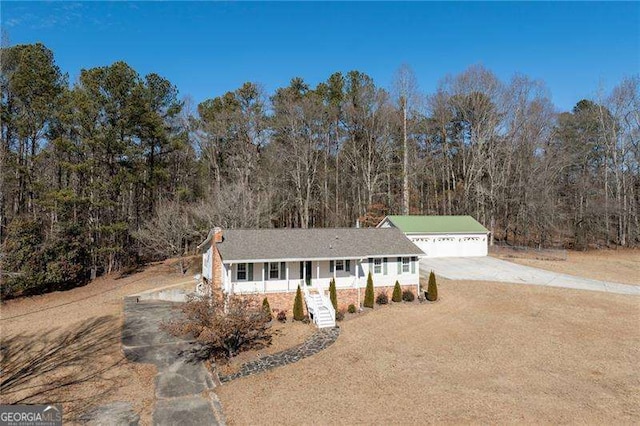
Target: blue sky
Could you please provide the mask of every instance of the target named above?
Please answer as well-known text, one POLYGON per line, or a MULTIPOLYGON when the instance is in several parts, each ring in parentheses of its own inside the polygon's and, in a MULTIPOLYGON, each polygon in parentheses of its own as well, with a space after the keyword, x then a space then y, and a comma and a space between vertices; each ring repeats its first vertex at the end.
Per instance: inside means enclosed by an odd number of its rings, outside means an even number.
POLYGON ((600 87, 609 90, 624 77, 640 72, 640 3, 307 3, 119 2, 3 2, 1 6, 1 23, 12 44, 42 42, 54 51, 57 63, 74 80, 82 69, 124 60, 141 73, 157 72, 176 84, 182 95, 191 95, 196 102, 233 90, 246 81, 260 82, 269 94, 276 88, 287 84, 292 77, 300 76, 313 86, 334 72, 355 69, 368 73, 381 87, 390 87, 395 70, 403 63, 412 65, 422 91, 433 92, 444 75, 459 73, 472 64, 483 64, 505 81, 517 72, 545 81, 558 108, 569 109, 581 98, 595 96, 600 87))

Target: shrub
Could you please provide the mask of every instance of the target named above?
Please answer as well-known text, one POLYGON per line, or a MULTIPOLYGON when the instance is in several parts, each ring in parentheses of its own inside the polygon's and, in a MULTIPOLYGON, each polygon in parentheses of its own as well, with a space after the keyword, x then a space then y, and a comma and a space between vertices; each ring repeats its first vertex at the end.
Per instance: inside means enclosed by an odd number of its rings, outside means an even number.
POLYGON ((337 298, 336 287, 335 279, 332 278, 330 282, 329 289, 331 303, 332 303, 334 310, 338 310, 337 298))
POLYGON ((220 295, 214 296, 196 296, 190 295, 181 308, 183 315, 179 318, 166 323, 162 323, 161 328, 175 336, 183 337, 188 336, 195 339, 194 355, 203 358, 224 362, 243 351, 263 348, 271 343, 270 321, 266 318, 256 301, 231 294, 225 306, 224 297, 220 295))
POLYGON ((0 299, 40 294, 52 291, 65 290, 85 284, 89 279, 89 266, 91 262, 87 248, 86 230, 79 225, 67 222, 58 222, 53 225, 49 233, 45 235, 46 226, 40 221, 21 217, 17 217, 11 221, 7 228, 6 239, 0 250, 5 256, 0 256, 0 269, 10 273, 0 278, 4 280, 0 286, 0 299))
POLYGON ((280 310, 277 315, 277 320, 282 323, 285 323, 287 319, 286 312, 287 311, 281 310, 280 310))
POLYGON ((396 279, 392 296, 392 301, 395 302, 401 302, 402 300, 402 290, 398 281, 396 279))
POLYGON ((374 296, 373 281, 371 272, 369 272, 368 275, 364 301, 363 305, 364 307, 373 308, 374 306, 374 296))
POLYGON ((402 300, 407 302, 411 302, 415 300, 415 296, 413 292, 410 290, 408 289, 402 292, 402 300))
POLYGON ((376 303, 379 305, 384 305, 388 304, 388 297, 385 291, 380 291, 377 296, 376 299, 376 303))
POLYGON ((436 279, 435 275, 433 271, 431 271, 429 277, 427 293, 427 300, 432 301, 436 301, 438 296, 437 291, 437 286, 436 279))
POLYGON ((302 292, 300 287, 298 284, 298 286, 294 302, 293 313, 293 319, 297 321, 303 321, 304 319, 304 310, 303 305, 302 292))
POLYGON ((265 315, 270 321, 273 317, 272 313, 267 297, 265 297, 262 302, 262 308, 265 315))
POLYGON ((348 312, 351 314, 355 314, 356 312, 356 308, 354 304, 350 304, 348 307, 348 312))
POLYGON ((338 310, 340 311, 336 311, 336 320, 338 321, 342 321, 344 319, 345 315, 345 311, 343 310, 338 310))

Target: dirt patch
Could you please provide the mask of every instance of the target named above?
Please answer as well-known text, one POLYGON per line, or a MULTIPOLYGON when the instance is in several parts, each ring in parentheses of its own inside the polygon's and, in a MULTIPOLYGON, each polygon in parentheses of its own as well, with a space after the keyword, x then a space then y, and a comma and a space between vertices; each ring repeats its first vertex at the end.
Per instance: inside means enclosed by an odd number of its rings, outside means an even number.
MULTIPOLYGON (((153 265, 134 275, 101 277, 88 285, 71 290, 9 301, 0 306, 0 329, 3 344, 15 348, 22 348, 19 361, 30 362, 31 373, 10 393, 2 391, 1 402, 14 402, 22 400, 29 403, 63 402, 65 421, 76 420, 79 415, 94 406, 119 401, 131 402, 135 411, 141 415, 141 424, 150 424, 154 398, 154 379, 157 369, 152 365, 134 364, 125 360, 120 343, 122 320, 123 296, 180 282, 193 281, 192 277, 175 273, 174 260, 153 265), (38 357, 54 349, 54 356, 38 357)), ((3 355, 2 364, 6 367, 7 357, 3 355)))
POLYGON ((483 282, 460 282, 439 280, 440 301, 433 303, 392 305, 343 323, 340 338, 328 349, 292 365, 232 382, 217 389, 230 424, 299 424, 498 423, 638 423, 640 419, 640 375, 636 364, 640 353, 640 297, 593 293, 575 290, 483 282))
POLYGON ((514 263, 530 266, 555 272, 593 279, 635 285, 640 285, 640 250, 633 249, 625 250, 605 250, 582 252, 569 251, 567 261, 560 261, 529 259, 510 258, 506 259, 514 263))

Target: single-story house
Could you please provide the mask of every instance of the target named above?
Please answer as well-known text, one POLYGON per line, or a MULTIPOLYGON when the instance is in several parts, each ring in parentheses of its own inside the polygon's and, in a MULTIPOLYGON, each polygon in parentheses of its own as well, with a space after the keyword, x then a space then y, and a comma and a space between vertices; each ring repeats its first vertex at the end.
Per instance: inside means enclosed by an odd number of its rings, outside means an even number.
POLYGON ((381 228, 398 228, 425 253, 427 258, 438 257, 469 257, 486 256, 488 252, 488 230, 471 216, 431 216, 409 215, 391 215, 385 217, 376 227, 381 228))
POLYGON ((308 310, 319 326, 327 325, 318 323, 321 316, 331 316, 331 325, 335 324, 335 313, 328 299, 328 290, 331 279, 335 279, 339 308, 346 308, 349 304, 360 305, 364 298, 367 276, 371 271, 376 295, 383 290, 390 294, 397 280, 404 289, 411 289, 417 297, 419 290, 419 258, 425 254, 397 228, 335 228, 293 229, 227 229, 215 228, 198 248, 203 251, 203 279, 214 291, 219 290, 226 294, 253 295, 260 298, 267 297, 273 310, 286 310, 291 315, 296 290, 299 285, 303 289, 308 310))

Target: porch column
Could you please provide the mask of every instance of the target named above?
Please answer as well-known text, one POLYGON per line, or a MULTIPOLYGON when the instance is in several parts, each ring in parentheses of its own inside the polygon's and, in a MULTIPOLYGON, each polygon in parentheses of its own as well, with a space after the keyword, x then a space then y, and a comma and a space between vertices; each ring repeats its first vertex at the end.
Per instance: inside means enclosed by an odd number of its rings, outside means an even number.
POLYGON ((266 289, 265 274, 265 269, 264 265, 266 264, 269 265, 266 263, 264 263, 262 269, 261 267, 262 273, 262 280, 263 292, 266 293, 266 289))
POLYGON ((361 260, 357 260, 357 266, 356 264, 357 272, 356 270, 357 277, 357 281, 356 279, 357 284, 357 288, 358 304, 358 310, 360 310, 360 283, 359 270, 361 266, 362 262, 361 260))
POLYGON ((289 262, 287 262, 286 265, 286 272, 287 288, 287 292, 291 291, 290 290, 289 272, 289 262))
POLYGON ((304 287, 306 284, 306 261, 304 261, 302 262, 303 266, 303 283, 301 285, 304 287))
POLYGON ((226 278, 226 283, 225 288, 226 286, 226 291, 230 293, 234 293, 234 291, 232 279, 232 265, 234 264, 230 264, 227 271, 226 278))
POLYGON ((316 278, 317 280, 316 285, 317 285, 319 289, 321 289, 320 278, 319 271, 320 273, 320 261, 317 261, 316 264, 316 278))

